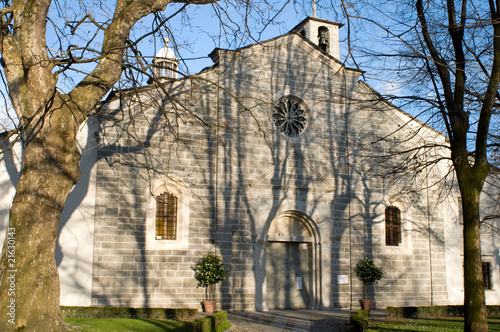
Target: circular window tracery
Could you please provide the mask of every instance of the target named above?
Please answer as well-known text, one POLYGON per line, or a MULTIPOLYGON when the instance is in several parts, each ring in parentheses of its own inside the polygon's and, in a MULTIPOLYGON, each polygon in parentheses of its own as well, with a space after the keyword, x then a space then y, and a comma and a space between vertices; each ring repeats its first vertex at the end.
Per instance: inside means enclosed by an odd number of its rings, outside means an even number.
POLYGON ((274 124, 279 131, 290 137, 300 136, 305 131, 307 124, 307 113, 306 111, 299 101, 292 98, 283 98, 275 104, 273 108, 272 117, 274 124))

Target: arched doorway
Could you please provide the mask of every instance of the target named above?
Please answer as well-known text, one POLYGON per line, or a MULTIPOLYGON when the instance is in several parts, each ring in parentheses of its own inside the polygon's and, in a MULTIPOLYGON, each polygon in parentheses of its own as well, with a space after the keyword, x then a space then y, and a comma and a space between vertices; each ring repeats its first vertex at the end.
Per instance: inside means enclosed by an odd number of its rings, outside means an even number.
POLYGON ((318 308, 319 296, 320 247, 319 234, 313 221, 303 213, 296 211, 288 211, 281 214, 272 221, 267 232, 266 255, 266 303, 268 309, 293 309, 318 308))

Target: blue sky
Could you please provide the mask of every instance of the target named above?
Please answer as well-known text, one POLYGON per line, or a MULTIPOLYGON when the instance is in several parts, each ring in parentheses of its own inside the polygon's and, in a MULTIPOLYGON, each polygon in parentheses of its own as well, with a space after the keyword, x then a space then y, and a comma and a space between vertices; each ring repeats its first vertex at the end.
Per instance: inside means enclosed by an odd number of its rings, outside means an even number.
MULTIPOLYGON (((308 16, 312 16, 312 1, 305 2, 281 0, 256 0, 252 2, 258 6, 249 10, 240 3, 234 3, 230 0, 219 0, 216 5, 190 5, 166 23, 171 35, 170 45, 184 62, 179 69, 188 74, 196 73, 213 64, 208 55, 216 47, 234 49, 278 36, 287 32, 308 16), (223 17, 217 17, 217 13, 223 17), (221 29, 226 25, 225 30, 221 29)), ((73 35, 69 33, 71 29, 66 23, 82 17, 82 13, 89 12, 100 22, 104 22, 112 14, 114 1, 90 2, 88 9, 83 9, 74 0, 60 3, 63 7, 52 8, 52 21, 48 23, 47 34, 47 43, 55 56, 60 51, 64 52, 69 44, 73 44, 85 46, 89 37, 95 32, 95 27, 89 22, 79 25, 77 33, 73 35), (61 44, 61 34, 65 34, 61 44), (52 22, 58 25, 55 30, 52 22)), ((330 2, 324 4, 320 1, 317 7, 317 17, 345 24, 344 15, 330 2)), ((161 36, 145 38, 141 42, 139 48, 143 55, 148 57, 149 61, 164 44, 161 36)), ((59 88, 64 92, 68 92, 82 77, 83 73, 76 71, 59 76, 59 88)), ((152 18, 148 17, 138 23, 131 35, 131 40, 137 40, 142 35, 151 31, 152 18)), ((162 15, 169 16, 183 6, 182 4, 170 4, 162 15)), ((347 45, 341 41, 345 39, 346 27, 340 30, 341 36, 340 52, 343 59, 347 45)), ((91 48, 99 49, 102 36, 97 33, 97 38, 90 44, 91 48)), ((83 72, 90 72, 92 65, 75 67, 83 72)), ((86 51, 83 56, 88 58, 96 55, 86 51)), ((0 120, 6 117, 0 113, 0 120)))
MULTIPOLYGON (((186 62, 190 73, 195 73, 208 66, 212 65, 212 61, 208 58, 208 54, 216 47, 234 49, 260 41, 266 40, 288 32, 295 26, 308 16, 312 16, 312 2, 303 4, 295 3, 286 3, 280 0, 276 2, 274 10, 282 6, 286 7, 274 19, 270 24, 265 25, 257 19, 250 20, 247 30, 244 26, 241 13, 236 13, 230 18, 235 20, 235 24, 231 24, 233 29, 240 29, 234 36, 229 32, 221 32, 221 20, 216 16, 217 6, 209 5, 198 6, 190 5, 185 14, 176 17, 167 23, 179 47, 177 51, 186 62), (185 18, 189 16, 189 21, 185 18)), ((338 22, 339 18, 332 10, 318 9, 318 17, 338 22)), ((273 16, 275 12, 271 11, 263 15, 273 16)), ((155 47, 151 47, 151 54, 155 53, 155 47)), ((229 24, 229 20, 223 19, 225 24, 229 24)), ((156 49, 162 46, 157 44, 156 49)), ((225 3, 219 3, 222 7, 225 3)))

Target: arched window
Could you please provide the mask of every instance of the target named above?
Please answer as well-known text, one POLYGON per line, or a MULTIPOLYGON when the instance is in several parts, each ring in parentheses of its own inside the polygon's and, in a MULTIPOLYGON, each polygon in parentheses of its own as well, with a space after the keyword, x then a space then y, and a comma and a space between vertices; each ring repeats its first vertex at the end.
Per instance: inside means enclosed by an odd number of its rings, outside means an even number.
POLYGON ((401 212, 399 208, 394 206, 390 206, 385 209, 385 218, 386 240, 386 246, 398 246, 402 242, 401 229, 401 212))
POLYGON ((156 198, 156 215, 155 240, 177 240, 177 197, 171 193, 165 192, 156 198))
POLYGON ((328 53, 329 51, 329 40, 330 42, 329 32, 328 28, 322 26, 318 28, 318 45, 321 49, 322 50, 328 53))
POLYGON ((150 187, 145 193, 147 196, 148 211, 146 215, 146 232, 145 245, 146 249, 152 249, 156 250, 167 249, 179 249, 184 250, 188 248, 190 215, 190 194, 188 189, 184 183, 178 179, 171 177, 164 177, 162 176, 151 181, 150 187))

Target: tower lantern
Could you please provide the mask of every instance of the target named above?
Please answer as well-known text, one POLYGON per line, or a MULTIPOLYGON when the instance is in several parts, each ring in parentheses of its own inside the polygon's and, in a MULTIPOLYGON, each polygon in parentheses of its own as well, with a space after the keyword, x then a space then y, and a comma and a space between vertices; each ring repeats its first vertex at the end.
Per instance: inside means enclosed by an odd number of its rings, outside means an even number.
POLYGON ((153 61, 154 69, 154 75, 156 79, 164 80, 177 78, 177 74, 178 66, 179 62, 174 52, 168 46, 169 38, 164 38, 165 46, 157 52, 153 61))
POLYGON ((338 60, 340 56, 339 45, 339 28, 343 26, 343 24, 313 17, 308 17, 294 28, 290 31, 298 33, 316 45, 324 52, 329 54, 338 60))

